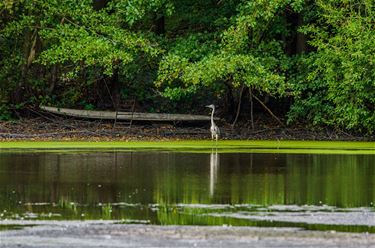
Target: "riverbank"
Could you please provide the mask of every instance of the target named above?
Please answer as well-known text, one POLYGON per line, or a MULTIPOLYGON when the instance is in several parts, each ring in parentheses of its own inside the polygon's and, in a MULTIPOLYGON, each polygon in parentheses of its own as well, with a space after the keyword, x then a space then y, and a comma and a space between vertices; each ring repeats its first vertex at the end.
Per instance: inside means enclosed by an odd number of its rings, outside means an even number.
MULTIPOLYGON (((209 127, 209 123, 191 124, 187 123, 135 123, 131 126, 120 123, 114 127, 113 122, 109 121, 93 121, 73 119, 53 118, 37 117, 39 118, 31 118, 14 121, 0 121, 0 141, 23 141, 27 140, 34 141, 49 141, 53 140, 66 141, 134 141, 171 140, 197 140, 210 139, 209 127)), ((362 136, 348 133, 340 130, 322 129, 311 129, 299 127, 282 127, 275 124, 258 123, 254 130, 244 124, 240 124, 234 127, 226 123, 219 123, 221 131, 221 139, 228 140, 309 140, 336 141, 375 141, 375 135, 362 136)))
MULTIPOLYGON (((108 221, 48 221, 39 223, 35 226, 27 227, 17 230, 0 231, 0 247, 57 247, 61 248, 70 247, 188 247, 299 247, 375 247, 375 234, 363 233, 343 233, 331 231, 308 231, 296 228, 268 228, 246 227, 216 226, 166 226, 144 225, 123 225, 108 221)), ((33 225, 33 222, 23 224, 29 225, 33 225)))

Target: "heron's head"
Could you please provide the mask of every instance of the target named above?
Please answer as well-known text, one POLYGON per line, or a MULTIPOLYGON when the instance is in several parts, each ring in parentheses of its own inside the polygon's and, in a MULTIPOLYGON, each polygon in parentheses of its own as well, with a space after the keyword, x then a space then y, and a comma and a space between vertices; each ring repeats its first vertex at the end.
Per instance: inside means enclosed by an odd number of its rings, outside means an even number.
POLYGON ((206 107, 213 109, 216 107, 212 104, 209 105, 206 105, 206 107))

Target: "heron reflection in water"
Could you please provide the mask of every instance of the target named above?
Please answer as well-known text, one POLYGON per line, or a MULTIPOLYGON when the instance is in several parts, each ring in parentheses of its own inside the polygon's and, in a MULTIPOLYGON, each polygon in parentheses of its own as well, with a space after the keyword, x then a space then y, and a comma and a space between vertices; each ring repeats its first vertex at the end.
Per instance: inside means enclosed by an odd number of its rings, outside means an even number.
POLYGON ((213 197, 215 189, 215 184, 217 183, 217 179, 218 169, 220 164, 220 160, 219 155, 216 148, 211 150, 210 159, 210 196, 213 197))

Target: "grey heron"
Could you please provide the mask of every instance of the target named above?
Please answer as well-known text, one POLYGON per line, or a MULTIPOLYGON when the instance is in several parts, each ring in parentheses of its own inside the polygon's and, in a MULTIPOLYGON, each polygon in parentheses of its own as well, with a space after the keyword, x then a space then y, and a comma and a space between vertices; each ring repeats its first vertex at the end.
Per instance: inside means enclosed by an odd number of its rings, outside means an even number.
POLYGON ((217 125, 215 124, 214 119, 215 105, 212 104, 210 105, 205 106, 212 109, 211 116, 211 125, 210 129, 212 141, 215 138, 217 142, 220 134, 220 131, 217 125))

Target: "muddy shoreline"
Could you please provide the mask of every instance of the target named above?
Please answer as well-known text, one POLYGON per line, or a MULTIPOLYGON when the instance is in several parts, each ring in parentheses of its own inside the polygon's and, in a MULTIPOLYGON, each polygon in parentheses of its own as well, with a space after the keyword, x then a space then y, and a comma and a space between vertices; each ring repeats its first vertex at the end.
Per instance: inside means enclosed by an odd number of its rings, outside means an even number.
MULTIPOLYGON (((34 118, 27 118, 15 121, 0 121, 0 141, 30 140, 41 141, 55 140, 80 141, 86 140, 91 141, 114 141, 112 140, 126 141, 143 140, 141 141, 156 140, 193 140, 210 139, 209 127, 209 123, 158 123, 134 122, 130 128, 129 124, 119 123, 115 126, 112 121, 95 121, 79 119, 70 119, 54 117, 38 117, 34 118)), ((282 127, 271 123, 259 123, 254 130, 248 127, 246 123, 240 123, 233 128, 229 123, 221 122, 219 124, 221 131, 221 139, 265 140, 291 140, 358 141, 375 141, 375 135, 364 136, 352 134, 340 130, 322 129, 310 129, 299 127, 282 127)))
POLYGON ((130 225, 117 224, 109 221, 54 221, 50 222, 42 222, 38 225, 16 230, 0 231, 0 247, 114 247, 255 247, 368 247, 375 247, 375 234, 361 233, 343 233, 331 231, 324 232, 320 231, 307 231, 296 228, 268 228, 246 227, 216 226, 162 226, 134 224, 130 225))

